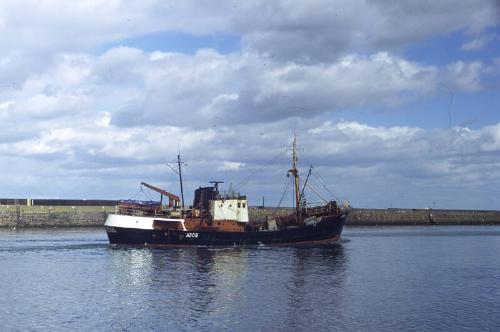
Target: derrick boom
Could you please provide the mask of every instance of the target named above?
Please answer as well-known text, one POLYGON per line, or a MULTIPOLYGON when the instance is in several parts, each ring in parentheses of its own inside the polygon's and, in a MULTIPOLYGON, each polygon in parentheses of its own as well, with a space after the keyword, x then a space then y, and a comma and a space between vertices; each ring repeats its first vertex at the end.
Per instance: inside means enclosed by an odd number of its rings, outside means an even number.
POLYGON ((180 200, 179 196, 176 195, 166 191, 162 189, 149 184, 144 182, 141 182, 141 186, 142 185, 165 196, 169 198, 169 207, 176 206, 180 205, 179 204, 180 200))

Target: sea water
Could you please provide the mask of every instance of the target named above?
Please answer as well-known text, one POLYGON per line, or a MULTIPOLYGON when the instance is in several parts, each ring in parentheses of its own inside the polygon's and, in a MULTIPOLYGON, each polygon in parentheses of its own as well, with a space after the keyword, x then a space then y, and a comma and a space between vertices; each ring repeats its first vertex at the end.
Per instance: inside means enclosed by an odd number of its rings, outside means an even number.
POLYGON ((443 227, 404 227, 346 228, 341 243, 333 245, 272 247, 266 246, 218 248, 141 248, 109 245, 103 228, 4 230, 0 231, 0 331, 226 331, 457 331, 500 330, 500 226, 447 226, 443 227))

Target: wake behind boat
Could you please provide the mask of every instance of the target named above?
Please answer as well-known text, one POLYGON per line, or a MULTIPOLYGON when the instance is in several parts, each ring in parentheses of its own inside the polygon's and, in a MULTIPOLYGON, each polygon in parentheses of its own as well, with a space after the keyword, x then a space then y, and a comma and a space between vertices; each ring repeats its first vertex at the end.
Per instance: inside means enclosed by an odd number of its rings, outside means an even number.
POLYGON ((181 184, 181 197, 143 182, 143 185, 161 194, 161 200, 158 205, 126 201, 117 207, 117 213, 108 215, 105 226, 110 243, 119 244, 162 246, 199 246, 222 245, 220 246, 272 244, 315 243, 326 243, 339 240, 350 207, 345 204, 341 206, 334 200, 318 206, 307 206, 303 197, 304 188, 307 183, 307 178, 303 185, 301 194, 301 181, 297 167, 296 139, 294 139, 292 149, 292 167, 287 173, 293 177, 295 193, 295 208, 293 213, 267 220, 263 223, 249 220, 247 197, 235 193, 223 194, 219 193, 219 181, 212 181, 212 186, 195 189, 193 205, 188 209, 184 208, 180 157, 178 156, 179 175, 181 184), (162 205, 163 195, 169 199, 168 206, 165 210, 162 205))

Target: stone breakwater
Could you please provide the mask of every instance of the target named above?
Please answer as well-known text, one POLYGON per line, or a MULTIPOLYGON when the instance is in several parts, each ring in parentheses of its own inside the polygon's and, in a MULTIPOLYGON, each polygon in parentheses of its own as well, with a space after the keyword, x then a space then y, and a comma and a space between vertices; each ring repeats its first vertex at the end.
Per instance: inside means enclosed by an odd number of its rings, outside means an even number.
MULTIPOLYGON (((346 227, 357 226, 367 226, 390 225, 398 226, 405 225, 487 225, 500 224, 500 211, 474 210, 447 210, 425 209, 357 209, 351 209, 347 220, 346 227)), ((103 226, 108 214, 114 211, 114 207, 97 206, 93 207, 41 207, 11 206, 0 206, 0 227, 9 228, 36 227, 56 227, 103 226)), ((268 218, 293 212, 293 209, 285 208, 276 209, 272 208, 250 208, 250 219, 263 221, 268 218)))
POLYGON ((485 225, 500 224, 500 211, 482 210, 455 210, 433 209, 352 209, 349 214, 346 225, 349 226, 390 225, 485 225))
MULTIPOLYGON (((365 209, 353 208, 349 213, 345 227, 358 226, 375 226, 392 225, 396 226, 413 225, 500 225, 500 211, 484 210, 453 210, 431 209, 365 209)), ((263 221, 268 218, 285 214, 292 213, 294 209, 288 208, 282 208, 278 209, 268 208, 252 208, 250 211, 250 219, 263 221)))
POLYGON ((17 213, 1 211, 0 214, 0 227, 18 228, 27 227, 67 227, 90 226, 102 226, 107 216, 107 212, 67 212, 21 213, 17 214, 17 213))
MULTIPOLYGON (((347 218, 346 227, 355 226, 367 226, 390 225, 398 226, 407 225, 487 225, 500 224, 500 211, 486 210, 457 210, 435 209, 397 209, 393 208, 387 209, 372 209, 352 208, 347 218)), ((268 218, 293 212, 293 209, 282 208, 277 210, 272 208, 252 208, 250 211, 250 219, 259 220, 263 221, 268 218)))

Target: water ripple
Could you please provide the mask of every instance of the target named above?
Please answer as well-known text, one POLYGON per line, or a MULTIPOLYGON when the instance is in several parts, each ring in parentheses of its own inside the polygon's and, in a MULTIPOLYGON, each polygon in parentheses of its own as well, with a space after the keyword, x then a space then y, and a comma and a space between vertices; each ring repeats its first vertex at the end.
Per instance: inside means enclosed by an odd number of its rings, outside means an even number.
POLYGON ((3 330, 35 330, 156 331, 160 330, 203 331, 233 330, 244 331, 304 331, 317 330, 340 331, 381 330, 385 331, 496 330, 499 325, 500 227, 416 227, 411 228, 374 228, 346 229, 344 241, 335 245, 274 247, 268 246, 218 248, 161 248, 114 246, 108 245, 103 230, 56 230, 13 232, 0 231, 0 318, 3 330))

